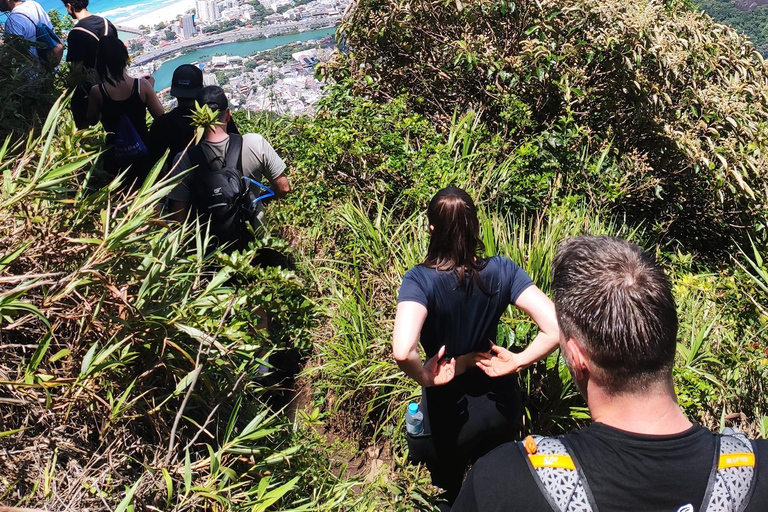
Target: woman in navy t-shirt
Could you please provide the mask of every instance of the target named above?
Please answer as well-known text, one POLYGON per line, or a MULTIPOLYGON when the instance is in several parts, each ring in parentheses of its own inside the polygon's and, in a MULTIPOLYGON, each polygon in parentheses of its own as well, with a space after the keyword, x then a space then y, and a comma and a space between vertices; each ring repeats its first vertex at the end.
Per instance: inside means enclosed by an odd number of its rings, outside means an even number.
POLYGON ((469 464, 499 444, 512 440, 521 415, 521 407, 516 372, 550 354, 558 346, 558 327, 553 303, 512 260, 498 256, 485 259, 478 256, 482 249, 476 207, 467 193, 455 186, 438 191, 428 206, 430 241, 426 261, 406 272, 400 291, 393 335, 394 356, 400 368, 423 387, 422 408, 425 418, 425 431, 430 431, 435 455, 426 461, 435 485, 445 490, 443 509, 448 510, 460 489, 464 473, 469 464), (539 327, 539 333, 529 347, 517 354, 494 345, 499 319, 509 304, 513 304, 528 314, 539 327), (428 359, 423 365, 418 350, 420 340, 428 359))

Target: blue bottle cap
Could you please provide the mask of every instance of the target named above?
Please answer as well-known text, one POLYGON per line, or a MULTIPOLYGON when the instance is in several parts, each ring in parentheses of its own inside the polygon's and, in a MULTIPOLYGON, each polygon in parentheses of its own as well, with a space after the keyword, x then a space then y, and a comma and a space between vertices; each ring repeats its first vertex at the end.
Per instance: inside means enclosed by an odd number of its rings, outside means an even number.
POLYGON ((412 414, 416 414, 418 412, 419 406, 416 402, 411 402, 408 406, 408 412, 412 414))

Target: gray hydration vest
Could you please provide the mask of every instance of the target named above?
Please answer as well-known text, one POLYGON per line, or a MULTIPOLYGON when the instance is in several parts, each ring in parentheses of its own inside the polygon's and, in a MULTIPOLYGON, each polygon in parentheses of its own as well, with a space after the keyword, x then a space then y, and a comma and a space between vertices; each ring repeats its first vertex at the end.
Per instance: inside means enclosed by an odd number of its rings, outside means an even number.
MULTIPOLYGON (((530 436, 518 444, 541 491, 555 512, 599 512, 582 469, 564 437, 551 437, 530 436)), ((745 435, 727 427, 716 439, 715 455, 703 502, 698 510, 702 512, 743 512, 748 504, 752 494, 756 475, 754 445, 745 435)))

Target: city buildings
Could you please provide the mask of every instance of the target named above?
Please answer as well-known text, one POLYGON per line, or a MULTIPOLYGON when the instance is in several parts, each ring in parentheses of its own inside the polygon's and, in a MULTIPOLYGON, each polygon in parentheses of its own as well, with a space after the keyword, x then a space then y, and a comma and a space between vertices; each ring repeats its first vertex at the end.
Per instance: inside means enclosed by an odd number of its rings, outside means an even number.
POLYGON ((181 19, 181 35, 184 39, 194 36, 197 32, 194 23, 194 16, 190 14, 184 14, 181 19))
POLYGON ((198 20, 203 23, 214 23, 219 19, 220 13, 216 0, 196 0, 196 11, 198 20))

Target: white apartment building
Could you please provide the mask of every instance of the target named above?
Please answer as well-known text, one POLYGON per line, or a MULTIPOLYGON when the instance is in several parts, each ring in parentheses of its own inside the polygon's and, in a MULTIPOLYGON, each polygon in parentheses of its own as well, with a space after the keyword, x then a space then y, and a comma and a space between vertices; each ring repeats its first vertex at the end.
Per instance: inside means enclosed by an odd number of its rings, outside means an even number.
POLYGON ((197 18, 200 22, 207 23, 214 23, 219 19, 220 13, 216 0, 196 0, 196 6, 197 18))

